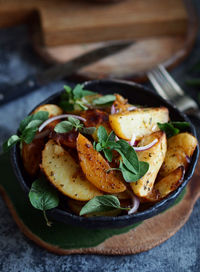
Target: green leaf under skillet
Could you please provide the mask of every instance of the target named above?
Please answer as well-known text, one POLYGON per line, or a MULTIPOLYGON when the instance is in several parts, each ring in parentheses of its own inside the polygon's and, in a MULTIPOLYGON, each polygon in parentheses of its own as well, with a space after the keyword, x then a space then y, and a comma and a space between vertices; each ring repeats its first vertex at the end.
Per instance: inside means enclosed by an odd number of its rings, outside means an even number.
POLYGON ((51 224, 47 219, 45 211, 57 207, 59 203, 59 199, 56 191, 46 180, 40 179, 38 179, 32 183, 31 189, 29 193, 29 199, 33 207, 37 209, 42 210, 47 224, 49 227, 51 224))
POLYGON ((73 126, 71 122, 67 121, 63 121, 59 123, 55 126, 54 131, 58 133, 66 133, 70 132, 73 128, 73 126))
POLYGON ((116 209, 129 210, 129 208, 122 208, 120 205, 120 203, 117 197, 112 195, 105 195, 103 196, 97 196, 92 199, 85 204, 81 210, 80 213, 81 216, 87 214, 95 212, 99 212, 108 211, 116 209))
POLYGON ((18 142, 22 141, 21 140, 21 138, 17 135, 12 135, 8 140, 3 143, 3 151, 6 152, 13 146, 18 142))
POLYGON ((92 105, 102 105, 114 102, 116 99, 115 95, 105 95, 103 96, 102 96, 98 98, 94 99, 92 103, 94 104, 92 105))

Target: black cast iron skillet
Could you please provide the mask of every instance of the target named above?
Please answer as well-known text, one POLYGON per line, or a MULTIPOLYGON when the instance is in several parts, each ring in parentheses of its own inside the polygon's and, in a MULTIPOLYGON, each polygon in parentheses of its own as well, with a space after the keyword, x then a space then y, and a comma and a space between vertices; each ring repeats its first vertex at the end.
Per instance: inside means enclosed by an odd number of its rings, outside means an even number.
MULTIPOLYGON (((172 205, 175 200, 180 194, 192 177, 198 159, 199 149, 198 146, 193 155, 188 169, 185 175, 183 183, 179 187, 179 188, 172 193, 166 198, 145 211, 130 215, 124 215, 116 217, 94 217, 86 218, 75 215, 60 208, 56 208, 48 211, 48 215, 54 219, 68 224, 72 224, 89 228, 122 228, 144 220, 154 216, 165 210, 172 205)), ((186 115, 182 113, 176 108, 168 102, 167 102, 159 96, 148 89, 138 84, 126 81, 112 80, 97 80, 83 83, 86 89, 104 94, 120 93, 121 94, 130 101, 130 103, 153 107, 166 106, 169 110, 171 120, 178 121, 183 121, 190 122, 186 115)), ((19 146, 15 146, 11 152, 11 159, 14 171, 23 189, 28 196, 31 184, 30 177, 25 173, 21 159, 19 146)), ((45 100, 37 106, 48 103, 58 103, 61 91, 45 100)), ((189 131, 196 137, 196 132, 192 123, 189 131)))

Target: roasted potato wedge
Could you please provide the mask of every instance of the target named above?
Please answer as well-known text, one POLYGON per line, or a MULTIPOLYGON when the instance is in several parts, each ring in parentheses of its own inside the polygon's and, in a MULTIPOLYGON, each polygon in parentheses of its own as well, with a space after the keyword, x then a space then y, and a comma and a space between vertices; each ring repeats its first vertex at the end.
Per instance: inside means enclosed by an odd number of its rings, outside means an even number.
POLYGON ((80 160, 80 164, 83 171, 87 179, 98 188, 98 189, 108 193, 117 193, 122 192, 126 190, 126 187, 123 182, 121 176, 116 173, 113 171, 108 172, 106 171, 110 169, 110 166, 107 161, 103 158, 101 154, 95 150, 94 149, 90 141, 85 137, 81 134, 80 133, 77 139, 77 145, 78 155, 80 160))
POLYGON ((158 142, 152 147, 147 150, 143 151, 137 152, 138 158, 140 161, 144 161, 149 163, 149 169, 148 171, 142 178, 135 182, 130 183, 131 186, 133 191, 137 196, 142 197, 146 196, 152 189, 159 170, 164 160, 166 152, 167 146, 167 142, 165 133, 161 131, 159 131, 145 137, 141 140, 139 144, 140 146, 144 146, 150 143, 155 139, 158 139, 158 142))
POLYGON ((165 159, 159 173, 159 179, 160 179, 166 176, 180 166, 183 165, 186 171, 190 161, 190 158, 195 150, 198 143, 196 138, 192 135, 190 133, 184 132, 186 133, 181 133, 169 138, 167 144, 168 146, 165 159))
POLYGON ((128 100, 121 96, 122 95, 116 94, 115 93, 116 99, 113 104, 115 108, 116 113, 128 112, 127 111, 133 106, 130 104, 128 104, 128 100))
POLYGON ((157 125, 158 122, 163 123, 168 122, 169 118, 169 116, 168 109, 164 107, 159 107, 161 108, 138 108, 132 111, 128 112, 120 113, 109 115, 109 119, 111 127, 114 131, 117 136, 123 139, 127 140, 131 140, 132 136, 134 135, 136 136, 136 140, 140 140, 143 137, 152 133, 153 132, 158 131, 159 129, 157 125))
POLYGON ((35 177, 38 173, 40 168, 40 164, 42 159, 42 151, 45 145, 45 143, 44 138, 40 139, 36 139, 31 142, 33 143, 27 144, 24 142, 22 146, 22 151, 21 151, 23 163, 24 167, 26 171, 30 176, 35 177))
POLYGON ((42 105, 36 108, 32 113, 33 114, 34 114, 40 111, 45 111, 49 112, 49 118, 52 117, 59 115, 61 115, 63 112, 63 110, 58 106, 54 104, 45 104, 43 105, 42 105))
POLYGON ((41 167, 49 181, 62 193, 74 199, 82 201, 87 201, 98 195, 102 195, 102 193, 89 182, 84 176, 79 165, 75 161, 70 154, 52 140, 49 140, 46 145, 42 153, 42 163, 41 167))
POLYGON ((92 136, 95 141, 97 141, 97 130, 99 126, 104 126, 108 134, 112 131, 109 121, 109 117, 108 113, 105 112, 97 109, 91 109, 89 110, 83 111, 81 114, 82 117, 86 119, 86 123, 85 121, 84 124, 86 127, 96 127, 96 131, 94 132, 92 136))
POLYGON ((163 199, 164 198, 179 187, 179 185, 183 182, 184 176, 185 171, 183 166, 180 166, 168 175, 155 184, 154 188, 152 190, 145 198, 146 201, 151 202, 157 202, 163 199))

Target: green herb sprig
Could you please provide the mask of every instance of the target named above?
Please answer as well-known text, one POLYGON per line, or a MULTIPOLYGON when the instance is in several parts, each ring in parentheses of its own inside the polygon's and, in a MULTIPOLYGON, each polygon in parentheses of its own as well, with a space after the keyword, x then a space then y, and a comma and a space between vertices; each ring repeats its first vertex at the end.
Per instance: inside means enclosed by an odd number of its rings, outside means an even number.
POLYGON ((42 123, 48 119, 49 113, 45 111, 40 111, 36 113, 28 116, 20 122, 19 131, 19 136, 17 135, 12 135, 3 145, 3 151, 6 152, 13 146, 17 143, 20 142, 21 145, 24 142, 28 144, 30 144, 33 140, 37 132, 39 127, 42 123))
POLYGON ((90 105, 90 107, 99 106, 108 106, 112 104, 116 99, 115 95, 106 95, 96 98, 97 93, 83 89, 83 85, 79 84, 77 84, 74 88, 70 88, 72 87, 66 85, 64 86, 65 92, 62 94, 61 99, 60 105, 63 110, 70 112, 70 111, 79 110, 87 110, 90 105), (88 102, 86 96, 94 96, 94 98, 92 101, 88 102))
POLYGON ((167 138, 169 138, 175 135, 176 135, 182 131, 184 131, 188 129, 189 127, 190 129, 190 124, 187 122, 169 122, 167 123, 157 123, 159 128, 166 133, 167 138))
POLYGON ((112 150, 119 147, 117 143, 115 141, 115 135, 113 131, 108 135, 107 131, 106 130, 103 126, 99 126, 98 130, 97 131, 98 143, 95 143, 94 141, 93 147, 99 152, 103 152, 106 158, 109 162, 111 162, 113 158, 113 155, 112 150))
POLYGON ((73 111, 77 109, 82 110, 87 110, 88 108, 87 104, 88 104, 87 100, 84 99, 85 96, 95 95, 97 93, 90 91, 82 89, 84 88, 83 85, 79 84, 77 84, 74 88, 70 88, 72 87, 66 85, 64 86, 65 92, 62 94, 61 99, 60 105, 63 110, 68 111, 73 111))
POLYGON ((59 199, 56 191, 46 180, 42 179, 36 179, 32 184, 29 194, 29 199, 33 207, 42 211, 47 225, 48 226, 50 227, 52 223, 48 220, 46 213, 46 210, 49 210, 54 208, 58 206, 59 204, 59 199))
POLYGON ((93 100, 92 103, 94 105, 98 105, 100 106, 105 105, 109 105, 113 103, 116 99, 115 95, 106 95, 102 96, 93 100))
POLYGON ((100 212, 109 211, 117 209, 124 210, 130 210, 130 208, 124 208, 120 206, 120 203, 117 197, 112 195, 104 195, 102 196, 97 196, 92 199, 86 203, 83 207, 80 212, 80 216, 87 214, 89 214, 95 212, 100 212))
POLYGON ((104 154, 106 158, 110 163, 113 159, 113 155, 112 151, 114 150, 118 152, 121 156, 119 167, 120 168, 110 168, 109 171, 114 170, 120 170, 126 182, 134 182, 141 178, 147 172, 149 168, 149 164, 146 162, 139 161, 136 153, 133 147, 132 147, 124 140, 120 140, 116 142, 115 141, 115 135, 113 131, 108 135, 106 129, 102 126, 100 126, 97 131, 98 140, 98 144, 94 142, 93 146, 98 152, 103 151, 104 154))
POLYGON ((59 123, 55 126, 54 131, 58 133, 67 133, 73 130, 78 131, 84 134, 88 134, 90 135, 94 133, 96 129, 95 127, 83 127, 85 126, 81 123, 79 119, 72 117, 68 117, 68 121, 63 121, 59 123))

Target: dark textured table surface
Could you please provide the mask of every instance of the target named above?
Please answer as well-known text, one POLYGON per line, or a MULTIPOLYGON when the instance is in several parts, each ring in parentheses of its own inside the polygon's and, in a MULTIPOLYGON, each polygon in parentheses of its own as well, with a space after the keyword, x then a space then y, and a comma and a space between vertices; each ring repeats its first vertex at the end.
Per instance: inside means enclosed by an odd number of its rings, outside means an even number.
MULTIPOLYGON (((121 271, 126 272, 130 271, 155 272, 160 272, 164 271, 173 272, 183 271, 188 272, 192 271, 196 272, 200 271, 200 200, 197 201, 192 214, 185 226, 166 242, 147 252, 129 256, 104 256, 86 255, 58 256, 51 254, 40 248, 27 239, 19 230, 12 218, 2 198, 0 196, 0 272, 37 271, 37 272, 52 271, 56 271, 60 272, 65 271, 121 271)), ((36 56, 32 48, 28 33, 25 26, 22 26, 9 29, 0 30, 0 85, 6 83, 14 83, 21 80, 27 75, 41 70, 45 68, 45 64, 36 56)), ((6 105, 0 107, 0 145, 10 135, 15 132, 21 119, 39 102, 45 98, 61 89, 64 82, 59 81, 6 105)), ((200 34, 192 53, 179 67, 172 71, 172 74, 185 90, 189 91, 197 99, 198 88, 188 88, 184 82, 185 78, 191 75, 191 68, 200 58, 200 34)), ((199 13, 200 15, 198 0, 195 0, 199 13)))

